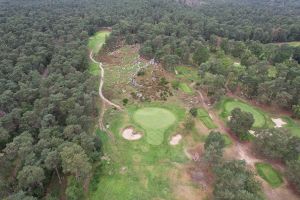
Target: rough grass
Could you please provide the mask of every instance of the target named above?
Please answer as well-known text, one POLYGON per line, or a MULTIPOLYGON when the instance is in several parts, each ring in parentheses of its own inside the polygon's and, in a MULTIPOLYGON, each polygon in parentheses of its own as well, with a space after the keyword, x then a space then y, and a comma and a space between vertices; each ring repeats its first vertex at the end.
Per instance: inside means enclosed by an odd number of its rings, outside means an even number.
POLYGON ((255 165, 257 172, 259 175, 261 177, 266 181, 273 187, 279 187, 283 182, 283 180, 281 174, 269 164, 267 163, 256 163, 255 165))
POLYGON ((179 89, 184 92, 188 94, 193 94, 193 92, 191 88, 185 83, 180 83, 179 85, 179 89))
POLYGON ((238 100, 230 99, 224 99, 219 106, 222 109, 221 116, 224 120, 225 119, 229 116, 230 116, 231 111, 235 108, 239 108, 243 111, 249 112, 253 115, 255 122, 254 121, 253 127, 257 128, 261 128, 267 126, 266 117, 263 113, 256 108, 253 107, 245 103, 238 100))
POLYGON ((177 72, 176 78, 177 76, 177 78, 181 78, 189 80, 193 82, 197 81, 198 79, 199 81, 199 75, 198 77, 197 69, 192 67, 184 66, 176 66, 175 69, 177 72))
POLYGON ((225 142, 225 146, 228 147, 232 145, 232 141, 230 137, 228 135, 224 134, 222 134, 222 138, 223 137, 225 142))
POLYGON ((287 128, 290 132, 291 134, 295 136, 300 137, 300 124, 299 124, 295 121, 289 117, 283 117, 284 121, 288 123, 285 126, 284 124, 284 128, 287 128))
POLYGON ((214 129, 218 127, 216 126, 206 110, 205 110, 201 108, 197 109, 197 116, 203 123, 208 129, 214 129))
MULTIPOLYGON (((162 145, 157 146, 148 144, 145 137, 137 141, 128 141, 123 139, 120 132, 123 128, 132 123, 131 115, 140 107, 134 106, 128 109, 129 116, 126 112, 121 113, 111 110, 105 114, 105 120, 110 123, 109 131, 113 133, 115 137, 114 141, 110 140, 105 137, 101 139, 103 144, 103 152, 109 158, 101 161, 102 165, 99 169, 101 174, 93 179, 90 188, 89 199, 94 200, 136 200, 141 199, 145 200, 162 199, 175 199, 172 190, 172 186, 177 183, 171 181, 175 178, 171 175, 172 170, 176 170, 176 166, 181 163, 186 163, 188 160, 184 153, 182 143, 176 146, 169 145, 167 140, 164 140, 162 145)), ((184 117, 184 112, 181 108, 179 113, 177 106, 161 106, 164 108, 168 108, 177 115, 177 118, 184 117)), ((167 131, 165 137, 169 137, 171 132, 167 131)), ((146 106, 157 106, 152 104, 146 106)))
POLYGON ((169 127, 176 121, 176 117, 175 116, 172 112, 167 110, 168 109, 153 107, 146 107, 144 108, 139 109, 134 113, 133 118, 133 120, 146 132, 147 136, 147 142, 150 144, 155 145, 159 145, 163 142, 165 130, 169 127))

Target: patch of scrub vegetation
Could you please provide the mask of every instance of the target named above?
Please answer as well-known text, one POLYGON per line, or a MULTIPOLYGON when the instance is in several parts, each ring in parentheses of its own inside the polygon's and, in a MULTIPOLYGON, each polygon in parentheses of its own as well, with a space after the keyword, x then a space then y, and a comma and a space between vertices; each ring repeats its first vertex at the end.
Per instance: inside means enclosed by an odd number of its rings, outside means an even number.
POLYGON ((95 34, 95 35, 90 37, 88 43, 88 48, 92 50, 94 54, 98 53, 104 44, 106 39, 110 34, 110 31, 104 30, 102 31, 100 31, 95 34))
POLYGON ((250 112, 253 116, 255 121, 253 125, 253 127, 257 128, 261 128, 265 127, 269 125, 269 122, 267 122, 267 116, 261 111, 239 100, 226 98, 221 101, 217 107, 222 110, 220 116, 224 119, 228 118, 230 115, 231 111, 235 108, 239 108, 243 111, 246 112, 250 112))
POLYGON ((181 78, 192 81, 193 82, 197 82, 195 81, 199 80, 199 75, 198 77, 197 69, 192 67, 184 66, 176 66, 175 68, 176 72, 176 76, 177 78, 181 78))
POLYGON ((116 88, 120 88, 125 89, 124 85, 126 85, 130 83, 132 78, 137 74, 140 69, 145 68, 150 64, 145 60, 141 59, 140 58, 138 53, 139 47, 138 45, 126 45, 109 54, 105 56, 104 61, 105 73, 106 71, 105 78, 106 82, 105 80, 104 88, 116 88))
POLYGON ((197 111, 197 116, 203 123, 206 127, 210 129, 214 129, 218 127, 214 124, 214 123, 210 116, 209 115, 207 111, 202 108, 198 108, 197 111))
POLYGON ((98 75, 99 75, 100 71, 99 67, 97 63, 94 63, 90 62, 89 65, 89 73, 95 76, 98 75))
MULTIPOLYGON (((115 139, 113 140, 106 138, 102 139, 104 156, 102 157, 101 173, 93 182, 93 187, 90 187, 90 192, 89 199, 94 200, 98 199, 109 200, 123 200, 142 199, 146 200, 159 199, 174 199, 173 188, 174 184, 180 184, 174 181, 173 175, 174 170, 179 173, 178 165, 187 162, 188 158, 184 154, 182 142, 175 146, 169 145, 169 141, 164 140, 162 144, 158 146, 149 144, 145 137, 137 141, 132 141, 124 140, 121 136, 121 130, 133 121, 132 116, 135 112, 148 106, 157 106, 154 104, 150 104, 143 107, 133 107, 128 108, 129 116, 126 112, 120 113, 114 110, 111 110, 105 114, 106 121, 110 122, 108 130, 114 135, 115 139)), ((172 110, 178 110, 178 107, 166 105, 159 108, 168 109, 176 115, 178 119, 184 117, 184 108, 177 112, 172 110)))
POLYGON ((283 117, 284 121, 288 123, 285 126, 284 124, 284 128, 287 128, 290 132, 291 134, 295 136, 300 137, 300 124, 299 124, 295 121, 289 117, 283 117))
POLYGON ((185 83, 179 83, 179 89, 184 92, 188 94, 193 94, 193 90, 185 83))
POLYGON ((255 165, 257 172, 259 175, 261 177, 266 181, 273 187, 279 187, 283 182, 283 180, 281 174, 269 164, 267 163, 256 163, 255 165))

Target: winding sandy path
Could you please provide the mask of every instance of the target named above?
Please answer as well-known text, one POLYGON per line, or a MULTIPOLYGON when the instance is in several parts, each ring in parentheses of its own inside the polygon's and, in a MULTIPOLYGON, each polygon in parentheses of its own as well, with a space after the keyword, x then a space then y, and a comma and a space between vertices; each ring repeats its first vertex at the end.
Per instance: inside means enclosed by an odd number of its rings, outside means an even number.
POLYGON ((100 98, 105 102, 110 105, 118 109, 118 110, 122 110, 122 108, 118 105, 110 101, 104 96, 102 91, 104 82, 104 70, 102 66, 102 63, 97 61, 93 58, 93 51, 91 51, 89 56, 91 61, 99 65, 100 71, 101 72, 100 75, 99 93, 100 98))

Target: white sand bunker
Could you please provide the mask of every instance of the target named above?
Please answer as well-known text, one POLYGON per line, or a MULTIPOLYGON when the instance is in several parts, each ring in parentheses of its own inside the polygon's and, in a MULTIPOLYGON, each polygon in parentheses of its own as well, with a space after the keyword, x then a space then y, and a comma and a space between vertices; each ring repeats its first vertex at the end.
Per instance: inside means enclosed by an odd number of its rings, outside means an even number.
POLYGON ((133 128, 127 128, 123 130, 122 135, 124 139, 129 140, 137 140, 141 139, 142 135, 138 133, 135 133, 133 128))
POLYGON ((281 128, 282 126, 288 124, 285 122, 280 118, 272 118, 272 120, 275 124, 275 128, 281 128))
POLYGON ((182 135, 178 134, 174 136, 173 135, 170 141, 170 144, 173 145, 177 145, 180 141, 182 139, 182 135))
POLYGON ((252 135, 256 137, 256 132, 253 130, 249 130, 248 132, 252 135))

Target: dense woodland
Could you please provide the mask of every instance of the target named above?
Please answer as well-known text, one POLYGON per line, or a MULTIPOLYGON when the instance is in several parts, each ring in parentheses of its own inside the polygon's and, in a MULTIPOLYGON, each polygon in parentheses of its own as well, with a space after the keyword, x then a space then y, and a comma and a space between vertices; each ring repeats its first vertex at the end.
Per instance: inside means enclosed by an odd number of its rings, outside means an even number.
MULTIPOLYGON (((217 100, 228 91, 238 91, 245 97, 255 99, 262 103, 273 104, 294 111, 295 117, 300 117, 300 47, 292 47, 285 45, 266 44, 273 42, 300 41, 300 2, 296 0, 276 1, 240 0, 220 1, 204 1, 201 6, 192 8, 181 2, 169 0, 52 0, 5 0, 0 2, 0 198, 13 200, 18 199, 39 199, 45 196, 50 181, 55 177, 59 181, 68 175, 73 175, 78 183, 83 183, 91 174, 92 164, 101 156, 101 142, 93 133, 95 121, 98 112, 96 104, 97 96, 96 79, 88 74, 87 39, 101 27, 113 26, 113 31, 105 48, 114 49, 122 39, 128 44, 141 43, 140 54, 146 58, 154 58, 162 63, 167 70, 172 71, 175 64, 189 64, 199 69, 199 87, 206 89, 212 100, 217 100), (240 61, 241 65, 233 64, 235 59, 240 61)), ((237 170, 248 177, 251 184, 255 185, 251 174, 244 170, 244 163, 219 163, 224 169, 237 170)), ((286 160, 288 167, 296 172, 298 178, 291 176, 296 184, 300 185, 299 162, 294 155, 293 159, 286 160)), ((260 192, 257 187, 253 186, 251 195, 255 196, 260 192)), ((77 199, 70 188, 69 193, 70 199, 77 199)), ((222 174, 222 167, 216 167, 216 174, 222 174)), ((216 197, 222 192, 215 190, 216 197)), ((216 186, 223 183, 218 179, 216 186)))

